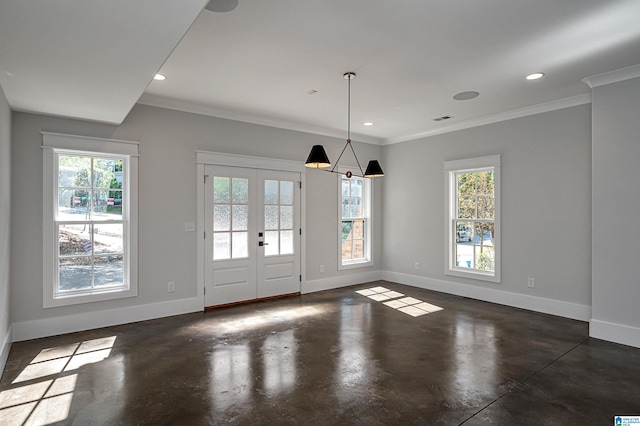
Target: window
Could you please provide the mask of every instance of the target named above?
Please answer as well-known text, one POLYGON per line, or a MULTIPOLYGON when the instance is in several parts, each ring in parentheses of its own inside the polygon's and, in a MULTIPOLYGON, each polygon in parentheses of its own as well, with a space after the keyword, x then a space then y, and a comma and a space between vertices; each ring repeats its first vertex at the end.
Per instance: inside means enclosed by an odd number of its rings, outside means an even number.
POLYGON ((43 176, 43 249, 44 257, 43 280, 43 306, 49 307, 126 297, 137 295, 137 264, 136 260, 137 242, 137 145, 126 142, 102 140, 44 133, 43 176))
POLYGON ((478 158, 445 162, 447 205, 446 218, 447 246, 445 274, 454 275, 496 282, 500 282, 500 156, 492 156, 478 158))
POLYGON ((356 177, 347 178, 343 175, 339 175, 340 213, 341 220, 339 226, 339 250, 340 256, 339 269, 345 269, 372 265, 371 256, 372 239, 371 234, 371 179, 356 177))

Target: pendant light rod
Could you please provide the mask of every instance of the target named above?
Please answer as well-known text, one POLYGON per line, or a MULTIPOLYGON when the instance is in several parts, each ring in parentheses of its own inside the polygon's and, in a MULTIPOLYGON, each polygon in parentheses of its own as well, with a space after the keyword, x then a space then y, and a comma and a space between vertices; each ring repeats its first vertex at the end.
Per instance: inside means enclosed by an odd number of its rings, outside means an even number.
POLYGON ((348 179, 354 175, 350 170, 344 173, 335 170, 348 145, 352 152, 360 171, 360 177, 372 178, 376 177, 385 176, 377 160, 371 160, 368 165, 366 171, 363 170, 353 147, 350 134, 351 128, 351 81, 357 75, 353 72, 347 72, 343 74, 343 78, 348 80, 348 109, 347 138, 346 143, 341 152, 336 162, 330 170, 325 169, 331 166, 330 162, 322 145, 314 145, 304 166, 328 172, 345 175, 348 179))
POLYGON ((348 145, 349 146, 353 154, 359 169, 362 176, 364 176, 364 172, 360 164, 354 149, 352 145, 352 141, 350 136, 351 122, 351 80, 355 78, 356 74, 353 72, 347 72, 343 74, 343 78, 348 81, 348 116, 347 125, 348 131, 347 140, 345 145, 332 169, 329 171, 334 172, 338 164, 348 145))

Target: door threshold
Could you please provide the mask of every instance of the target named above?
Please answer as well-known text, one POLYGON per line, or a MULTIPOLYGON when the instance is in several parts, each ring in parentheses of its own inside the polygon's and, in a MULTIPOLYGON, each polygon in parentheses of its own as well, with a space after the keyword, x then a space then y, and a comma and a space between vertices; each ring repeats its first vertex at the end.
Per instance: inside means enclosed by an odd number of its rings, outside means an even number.
POLYGON ((236 306, 270 301, 285 298, 300 296, 302 294, 299 292, 291 293, 273 296, 242 301, 210 306, 204 308, 205 311, 236 306))

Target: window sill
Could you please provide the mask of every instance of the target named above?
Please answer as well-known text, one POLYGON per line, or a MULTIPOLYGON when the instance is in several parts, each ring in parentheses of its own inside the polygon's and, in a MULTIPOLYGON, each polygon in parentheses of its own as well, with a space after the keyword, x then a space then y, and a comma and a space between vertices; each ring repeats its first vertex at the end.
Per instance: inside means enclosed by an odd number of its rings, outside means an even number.
POLYGON ((87 303, 111 300, 125 298, 133 297, 137 296, 137 290, 135 289, 124 290, 118 289, 110 289, 112 290, 97 291, 90 293, 86 293, 63 295, 55 297, 45 297, 43 305, 44 308, 49 308, 67 306, 87 303))
POLYGON ((479 280, 497 283, 499 284, 501 282, 500 278, 498 274, 485 273, 478 271, 471 271, 463 269, 447 269, 445 272, 446 275, 461 277, 470 279, 479 280))
POLYGON ((359 260, 355 261, 351 261, 347 263, 342 263, 338 265, 338 270, 345 270, 361 268, 369 267, 373 266, 373 262, 369 260, 359 260))

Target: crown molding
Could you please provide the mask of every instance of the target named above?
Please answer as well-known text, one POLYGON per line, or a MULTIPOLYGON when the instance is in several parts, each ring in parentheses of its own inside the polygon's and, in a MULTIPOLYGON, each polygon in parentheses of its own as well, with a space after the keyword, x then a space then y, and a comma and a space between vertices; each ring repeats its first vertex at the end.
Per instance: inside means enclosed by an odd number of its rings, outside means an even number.
POLYGON ((591 88, 593 88, 618 82, 640 77, 640 64, 620 69, 599 74, 581 80, 591 88))
POLYGON ((387 145, 405 142, 436 135, 448 133, 456 131, 523 117, 576 106, 591 103, 591 94, 587 93, 545 103, 516 109, 485 116, 479 118, 462 121, 455 124, 415 134, 390 138, 386 139, 384 144, 387 145))
MULTIPOLYGON (((137 103, 145 105, 220 118, 265 126, 337 138, 342 139, 346 139, 346 132, 343 130, 338 130, 317 126, 281 120, 268 119, 252 115, 188 102, 184 102, 146 93, 141 96, 137 103)), ((355 142, 359 142, 380 145, 384 145, 384 139, 355 133, 351 132, 351 139, 355 142)))

